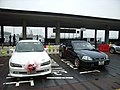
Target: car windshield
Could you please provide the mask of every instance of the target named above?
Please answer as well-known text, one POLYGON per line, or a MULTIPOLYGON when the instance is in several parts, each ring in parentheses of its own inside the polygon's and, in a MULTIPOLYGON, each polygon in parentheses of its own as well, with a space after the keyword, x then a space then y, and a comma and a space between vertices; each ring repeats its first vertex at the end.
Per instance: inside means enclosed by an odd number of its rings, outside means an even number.
POLYGON ((81 49, 88 50, 89 49, 90 50, 95 49, 90 43, 84 42, 74 42, 73 44, 73 48, 76 49, 81 49))
POLYGON ((21 42, 16 46, 16 50, 14 51, 19 52, 40 52, 44 50, 42 43, 38 42, 21 42))

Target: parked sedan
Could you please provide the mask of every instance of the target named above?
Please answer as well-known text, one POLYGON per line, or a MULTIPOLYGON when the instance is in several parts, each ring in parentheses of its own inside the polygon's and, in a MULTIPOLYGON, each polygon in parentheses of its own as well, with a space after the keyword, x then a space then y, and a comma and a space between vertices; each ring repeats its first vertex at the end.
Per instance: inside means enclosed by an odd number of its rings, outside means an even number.
POLYGON ((113 54, 114 53, 120 53, 120 43, 115 43, 117 44, 111 44, 110 47, 109 52, 113 54))
POLYGON ((42 43, 40 41, 36 40, 21 40, 23 41, 19 41, 9 61, 9 71, 11 76, 16 77, 25 77, 36 76, 50 74, 51 72, 51 59, 44 49, 42 43))
POLYGON ((108 65, 110 61, 107 54, 104 53, 95 49, 91 44, 85 41, 69 41, 65 43, 60 45, 60 49, 59 53, 61 58, 66 58, 72 62, 76 67, 95 67, 108 65))

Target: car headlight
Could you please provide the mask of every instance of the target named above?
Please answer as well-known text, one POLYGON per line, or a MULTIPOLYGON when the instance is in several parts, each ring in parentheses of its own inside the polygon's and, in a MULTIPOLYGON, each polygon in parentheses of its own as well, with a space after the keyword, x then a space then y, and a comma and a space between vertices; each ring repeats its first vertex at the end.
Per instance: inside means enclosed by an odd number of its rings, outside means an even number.
POLYGON ((51 63, 50 60, 46 62, 43 62, 41 65, 41 66, 48 65, 51 63))
POLYGON ((22 67, 22 65, 10 62, 10 66, 13 67, 22 67))
POLYGON ((92 61, 93 59, 91 57, 87 56, 84 56, 83 55, 82 60, 88 60, 92 61))
POLYGON ((109 58, 107 54, 106 57, 107 60, 109 58))

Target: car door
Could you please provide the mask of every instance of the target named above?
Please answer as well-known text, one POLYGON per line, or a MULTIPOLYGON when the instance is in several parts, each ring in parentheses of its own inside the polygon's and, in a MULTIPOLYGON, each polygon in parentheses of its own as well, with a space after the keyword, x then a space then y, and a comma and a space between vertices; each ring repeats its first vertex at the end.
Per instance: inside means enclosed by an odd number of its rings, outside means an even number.
POLYGON ((120 53, 120 43, 115 44, 117 45, 116 49, 117 50, 115 51, 120 53))
POLYGON ((71 43, 70 43, 68 44, 67 45, 66 50, 68 58, 71 60, 73 60, 75 57, 75 53, 71 43))

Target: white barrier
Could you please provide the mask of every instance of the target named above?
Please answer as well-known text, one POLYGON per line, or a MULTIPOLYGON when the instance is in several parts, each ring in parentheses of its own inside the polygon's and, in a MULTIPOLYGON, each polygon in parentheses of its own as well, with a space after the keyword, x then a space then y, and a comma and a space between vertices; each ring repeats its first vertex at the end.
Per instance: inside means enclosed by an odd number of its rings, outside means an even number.
MULTIPOLYGON (((12 51, 11 53, 10 49, 15 49, 15 47, 9 46, 10 47, 4 46, 2 50, 2 47, 0 47, 0 56, 11 56, 12 55, 12 51)), ((46 51, 48 54, 59 54, 59 45, 47 45, 46 48, 47 48, 46 51)))
POLYGON ((0 56, 11 56, 12 55, 12 51, 11 53, 10 49, 14 49, 15 47, 10 46, 8 47, 4 46, 6 47, 1 48, 3 47, 0 47, 0 56))
POLYGON ((47 53, 50 54, 59 54, 59 45, 48 45, 46 46, 47 50, 47 53))

